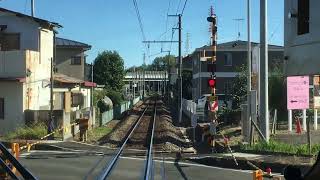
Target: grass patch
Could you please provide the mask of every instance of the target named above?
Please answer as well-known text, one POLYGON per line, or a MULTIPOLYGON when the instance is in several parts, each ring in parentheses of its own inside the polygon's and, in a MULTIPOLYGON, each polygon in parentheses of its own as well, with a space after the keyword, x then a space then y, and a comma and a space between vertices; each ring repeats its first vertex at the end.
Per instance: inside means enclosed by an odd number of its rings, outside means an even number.
POLYGON ((15 131, 9 133, 3 137, 6 140, 20 139, 27 140, 37 140, 41 138, 47 134, 47 126, 44 124, 38 124, 30 127, 26 126, 20 127, 15 130, 15 131))
POLYGON ((108 134, 112 131, 112 129, 104 126, 100 127, 98 127, 88 132, 88 141, 91 142, 96 142, 103 137, 108 134))
MULTIPOLYGON (((295 145, 289 144, 284 143, 275 141, 274 140, 270 140, 269 143, 264 142, 262 141, 255 144, 251 146, 249 145, 242 145, 240 148, 243 150, 250 150, 258 152, 272 152, 285 153, 299 155, 309 155, 309 153, 308 144, 295 145)), ((314 144, 316 145, 312 145, 311 152, 312 155, 315 155, 319 153, 320 149, 320 144, 314 144)))

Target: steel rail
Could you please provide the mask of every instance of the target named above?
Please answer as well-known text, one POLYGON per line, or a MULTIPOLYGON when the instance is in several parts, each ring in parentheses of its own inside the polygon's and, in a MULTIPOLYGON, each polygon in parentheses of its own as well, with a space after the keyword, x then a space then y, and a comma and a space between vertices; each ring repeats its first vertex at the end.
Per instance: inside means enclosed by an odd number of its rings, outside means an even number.
POLYGON ((151 132, 150 143, 148 149, 146 162, 145 167, 144 179, 147 180, 150 178, 153 179, 153 178, 149 176, 152 176, 153 160, 153 156, 152 152, 154 135, 155 124, 156 116, 156 101, 155 99, 154 109, 153 122, 151 132))
POLYGON ((98 178, 98 180, 105 180, 111 173, 121 154, 125 146, 129 139, 132 135, 137 126, 139 125, 141 120, 149 106, 148 104, 147 107, 146 107, 141 115, 135 123, 135 125, 131 128, 130 132, 127 136, 121 147, 119 149, 116 154, 109 163, 105 169, 104 167, 104 169, 98 178))
POLYGON ((5 157, 5 158, 9 160, 12 165, 16 168, 24 179, 32 180, 36 180, 37 179, 36 177, 32 175, 32 173, 27 170, 16 158, 12 155, 2 143, 0 143, 0 150, 5 157))

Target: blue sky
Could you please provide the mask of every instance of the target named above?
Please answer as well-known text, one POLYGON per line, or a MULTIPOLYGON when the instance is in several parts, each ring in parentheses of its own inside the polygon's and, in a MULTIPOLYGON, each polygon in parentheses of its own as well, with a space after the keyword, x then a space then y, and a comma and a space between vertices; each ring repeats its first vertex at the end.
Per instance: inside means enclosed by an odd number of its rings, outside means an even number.
MULTIPOLYGON (((104 50, 116 50, 123 57, 126 67, 134 65, 141 65, 143 61, 142 59, 145 48, 142 42, 142 38, 132 0, 35 0, 37 17, 57 22, 65 27, 59 31, 59 36, 86 43, 92 45, 92 49, 88 53, 87 61, 92 62, 98 53, 104 50)), ((198 47, 208 44, 209 40, 208 24, 205 18, 208 16, 210 6, 213 5, 218 18, 218 43, 235 40, 237 39, 238 28, 241 34, 240 39, 247 40, 246 29, 246 4, 247 0, 188 0, 182 20, 183 32, 183 47, 182 52, 185 53, 186 34, 190 33, 189 42, 189 53, 198 47), (240 23, 235 21, 236 17, 245 19, 240 23)), ((181 0, 180 5, 179 0, 137 0, 147 40, 171 40, 171 29, 176 23, 178 19, 170 17, 168 20, 167 30, 166 31, 167 13, 170 1, 170 5, 169 14, 173 14, 180 13, 185 0, 181 0), (159 36, 167 31, 169 32, 161 37, 159 36)), ((271 44, 283 45, 283 0, 268 0, 268 15, 269 39, 271 44)), ((30 0, 1 0, 0 7, 5 8, 23 13, 30 14, 30 0)), ((252 37, 253 41, 259 41, 259 0, 252 0, 252 37)), ((161 48, 165 51, 170 49, 170 44, 151 44, 147 57, 147 63, 149 63, 155 58, 154 54, 165 55, 165 53, 160 54, 161 48)), ((172 44, 171 48, 172 54, 177 55, 177 44, 172 44)), ((178 38, 175 32, 174 41, 178 38)))

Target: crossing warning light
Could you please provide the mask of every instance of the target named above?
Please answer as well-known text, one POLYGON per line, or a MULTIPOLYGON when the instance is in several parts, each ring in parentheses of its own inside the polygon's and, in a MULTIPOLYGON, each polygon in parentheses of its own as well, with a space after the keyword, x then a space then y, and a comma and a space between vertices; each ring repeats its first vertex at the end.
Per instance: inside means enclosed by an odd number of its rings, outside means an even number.
POLYGON ((214 79, 209 79, 208 81, 209 87, 214 88, 215 86, 216 80, 214 79))

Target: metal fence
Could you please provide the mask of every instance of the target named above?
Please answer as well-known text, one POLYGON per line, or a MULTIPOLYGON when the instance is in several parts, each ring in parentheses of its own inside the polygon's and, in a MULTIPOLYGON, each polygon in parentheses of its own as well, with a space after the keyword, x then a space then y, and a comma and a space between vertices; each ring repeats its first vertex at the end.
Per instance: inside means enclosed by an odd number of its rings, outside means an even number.
POLYGON ((104 112, 101 114, 100 125, 101 126, 106 124, 113 119, 118 118, 120 118, 123 113, 129 109, 134 105, 140 101, 141 99, 141 97, 138 97, 132 100, 133 101, 128 101, 118 106, 113 107, 113 109, 111 109, 108 111, 104 112))

